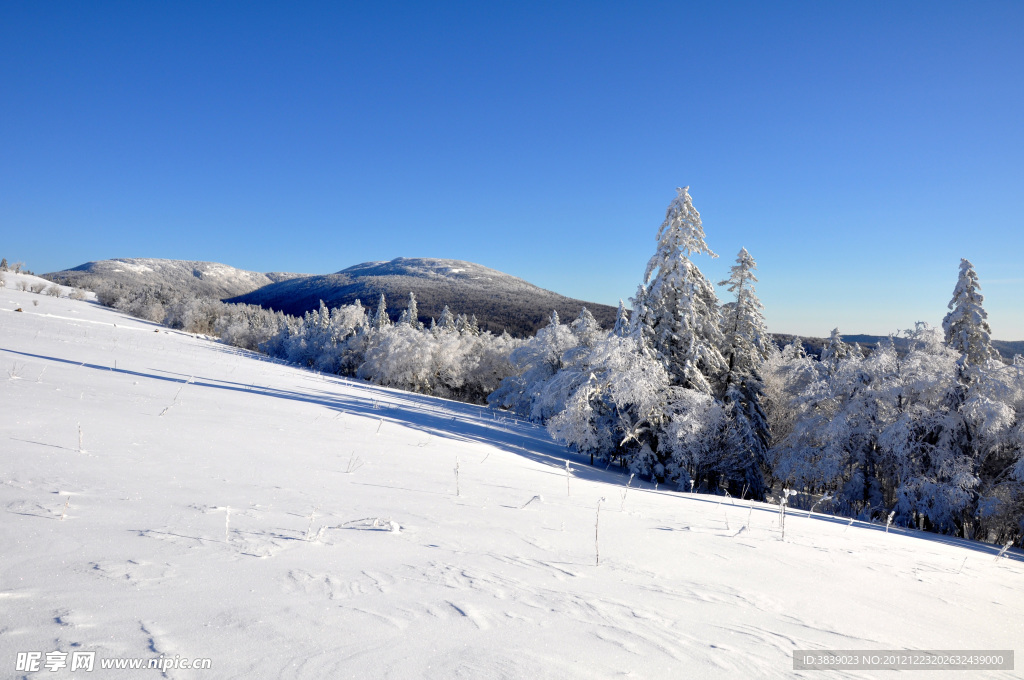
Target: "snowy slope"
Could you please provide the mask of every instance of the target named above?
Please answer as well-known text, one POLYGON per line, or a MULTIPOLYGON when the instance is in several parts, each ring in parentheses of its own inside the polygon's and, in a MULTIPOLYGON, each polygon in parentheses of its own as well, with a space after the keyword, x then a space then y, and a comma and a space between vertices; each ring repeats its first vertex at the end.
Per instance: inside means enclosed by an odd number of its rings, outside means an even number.
MULTIPOLYGON (((74 287, 55 284, 50 281, 34 275, 9 272, 0 272, 0 291, 4 288, 16 291, 32 292, 33 290, 42 291, 35 294, 50 297, 50 292, 55 287, 59 289, 61 298, 77 292, 74 287)), ((95 293, 88 291, 77 291, 84 300, 96 300, 95 293)), ((37 306, 40 301, 38 297, 26 298, 27 304, 37 306)))
MULTIPOLYGON (((891 672, 793 672, 793 649, 1024 649, 1024 567, 1019 554, 995 562, 990 547, 791 513, 782 537, 770 506, 635 487, 625 493, 625 477, 576 462, 568 493, 563 451, 538 428, 498 417, 478 407, 373 387, 275 364, 210 341, 158 327, 91 304, 5 289, 0 297, 0 677, 14 677, 18 651, 96 651, 96 658, 210 658, 210 671, 167 669, 169 678, 589 678, 890 677, 891 672), (601 497, 600 566, 595 565, 595 510, 601 497)), ((130 671, 72 672, 66 669, 24 674, 28 677, 152 677, 130 671)), ((928 677, 1020 677, 1016 672, 928 673, 928 677)))

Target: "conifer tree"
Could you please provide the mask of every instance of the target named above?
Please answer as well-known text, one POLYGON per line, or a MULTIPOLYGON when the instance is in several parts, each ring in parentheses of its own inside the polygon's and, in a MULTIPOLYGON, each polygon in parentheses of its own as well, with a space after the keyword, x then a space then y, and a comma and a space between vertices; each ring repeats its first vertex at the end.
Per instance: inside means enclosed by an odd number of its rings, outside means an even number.
POLYGON ((629 318, 624 306, 624 302, 620 299, 613 330, 613 334, 618 337, 623 337, 628 333, 629 325, 629 318))
POLYGON ((764 321, 763 307, 756 295, 754 287, 756 263, 744 247, 739 253, 729 279, 719 282, 735 295, 735 300, 723 306, 723 331, 725 339, 724 351, 728 364, 723 384, 724 400, 729 410, 732 432, 732 444, 722 466, 722 472, 733 488, 747 489, 753 498, 761 500, 764 495, 763 468, 767 467, 767 451, 770 439, 768 420, 762 405, 764 387, 758 370, 767 355, 766 341, 768 334, 764 321))
POLYGON ((987 313, 983 307, 984 298, 980 291, 980 286, 977 275, 972 264, 967 259, 961 259, 959 278, 948 306, 951 311, 945 317, 942 324, 945 335, 945 343, 962 355, 959 364, 962 370, 969 366, 982 366, 991 359, 997 358, 990 341, 991 329, 987 320, 987 313))
POLYGON ((455 318, 448 305, 445 305, 441 314, 438 320, 438 324, 441 330, 445 332, 454 332, 456 329, 456 323, 455 318))
POLYGON ((634 301, 633 330, 659 357, 671 377, 673 385, 712 394, 714 381, 726 369, 726 362, 719 350, 724 341, 720 328, 718 301, 712 285, 689 258, 696 253, 717 257, 706 244, 700 216, 693 206, 687 188, 683 187, 668 208, 666 217, 659 230, 657 251, 649 262, 644 276, 645 284, 634 301))
POLYGON ((852 351, 849 345, 844 342, 838 328, 834 328, 831 332, 830 338, 823 348, 820 359, 822 364, 830 375, 835 373, 841 361, 851 355, 852 351))
POLYGON ((608 334, 601 329, 600 325, 589 310, 583 307, 578 316, 570 325, 570 329, 577 338, 580 347, 588 349, 594 345, 599 340, 608 334))
POLYGON ((792 342, 781 349, 782 354, 784 359, 789 360, 802 359, 807 356, 801 336, 795 336, 792 342))
POLYGON ((736 299, 722 306, 722 329, 725 340, 723 352, 727 361, 728 370, 726 384, 732 383, 734 375, 747 373, 759 366, 767 354, 768 332, 764 321, 763 306, 757 297, 754 285, 758 280, 755 275, 756 263, 746 249, 742 247, 731 270, 730 277, 717 285, 726 286, 736 299))
POLYGON ((387 313, 386 302, 384 293, 382 292, 379 299, 377 311, 373 316, 371 324, 372 327, 378 330, 391 325, 391 321, 387 313))
POLYGON ((422 324, 418 321, 418 308, 414 293, 410 290, 408 306, 402 313, 400 317, 399 324, 406 324, 418 330, 422 328, 422 324))

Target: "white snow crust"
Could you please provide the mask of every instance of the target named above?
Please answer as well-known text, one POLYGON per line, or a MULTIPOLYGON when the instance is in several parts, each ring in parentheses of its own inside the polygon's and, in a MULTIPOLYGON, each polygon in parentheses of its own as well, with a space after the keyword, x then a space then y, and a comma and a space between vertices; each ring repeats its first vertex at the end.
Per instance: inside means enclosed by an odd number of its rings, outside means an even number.
MULTIPOLYGON (((793 672, 793 649, 1014 649, 1024 638, 1024 564, 1016 550, 996 562, 991 546, 791 511, 782 537, 774 506, 655 488, 612 471, 596 470, 573 456, 567 494, 565 452, 539 428, 477 407, 367 385, 278 364, 204 338, 165 329, 89 303, 12 290, 0 292, 0 676, 12 678, 18 651, 95 651, 98 657, 208 657, 212 670, 167 670, 170 678, 648 678, 893 677, 893 672, 793 672), (595 510, 601 497, 600 563, 595 565, 595 510)), ((982 673, 928 672, 926 677, 1020 677, 1011 671, 982 673)), ((98 671, 92 677, 151 677, 154 672, 98 671)), ((28 675, 47 678, 89 677, 65 669, 28 675)))

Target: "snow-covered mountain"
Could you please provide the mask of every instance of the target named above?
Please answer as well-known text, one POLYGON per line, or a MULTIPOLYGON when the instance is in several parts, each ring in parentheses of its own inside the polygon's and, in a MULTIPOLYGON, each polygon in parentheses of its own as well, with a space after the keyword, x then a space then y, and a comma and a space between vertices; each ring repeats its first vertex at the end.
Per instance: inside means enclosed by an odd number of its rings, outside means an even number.
POLYGON ((47 279, 66 285, 93 289, 103 284, 136 285, 161 287, 205 297, 225 298, 240 295, 274 283, 303 275, 273 272, 262 273, 238 269, 221 263, 148 258, 119 258, 91 262, 66 270, 45 274, 47 279))
POLYGON ((406 306, 410 291, 416 295, 420 320, 425 322, 439 317, 446 304, 455 313, 475 314, 482 329, 500 333, 505 330, 514 335, 530 335, 547 323, 553 309, 566 321, 572 320, 584 305, 604 327, 609 328, 614 324, 616 309, 610 306, 572 299, 538 287, 514 276, 476 264, 459 260, 424 258, 398 258, 388 262, 369 262, 353 266, 336 273, 281 281, 228 301, 256 304, 295 315, 317 308, 321 299, 330 307, 353 303, 357 298, 365 305, 375 308, 380 294, 384 293, 391 316, 396 318, 406 306))
POLYGON ((553 309, 566 321, 571 321, 585 305, 602 325, 609 328, 614 324, 616 309, 610 306, 572 299, 538 287, 514 276, 473 263, 458 260, 425 258, 398 258, 389 262, 366 262, 332 274, 312 275, 273 272, 261 273, 237 269, 221 263, 144 258, 127 258, 90 262, 71 269, 45 274, 46 279, 66 285, 96 290, 105 285, 154 288, 191 295, 259 305, 298 316, 318 307, 321 299, 331 307, 352 303, 359 298, 366 306, 376 307, 380 294, 384 292, 390 314, 396 319, 407 304, 410 291, 416 295, 420 319, 425 323, 439 317, 446 304, 454 314, 476 315, 480 328, 500 334, 504 329, 516 336, 531 335, 548 322, 553 309))
MULTIPOLYGON (((1024 637, 1024 564, 1017 548, 996 560, 996 546, 854 520, 791 510, 782 533, 778 506, 660 488, 615 469, 594 468, 552 441, 543 429, 489 409, 312 373, 89 303, 20 291, 13 276, 0 299, 0 677, 37 678, 501 678, 776 678, 891 677, 889 671, 816 673, 792 670, 794 650, 1012 650, 1024 637), (90 659, 95 670, 72 670, 71 663, 90 659)), ((1019 678, 1018 671, 928 671, 927 678, 1019 678)))

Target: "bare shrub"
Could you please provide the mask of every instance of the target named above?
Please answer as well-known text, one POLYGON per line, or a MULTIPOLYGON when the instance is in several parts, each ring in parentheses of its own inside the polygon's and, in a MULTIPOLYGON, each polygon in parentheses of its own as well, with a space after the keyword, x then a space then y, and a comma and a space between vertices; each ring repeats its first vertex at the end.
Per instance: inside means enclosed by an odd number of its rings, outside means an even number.
POLYGON ((61 297, 62 293, 61 287, 57 285, 51 285, 45 289, 45 294, 57 298, 61 297))
POLYGON ((42 282, 32 283, 29 289, 32 293, 40 294, 47 288, 47 284, 42 282))

